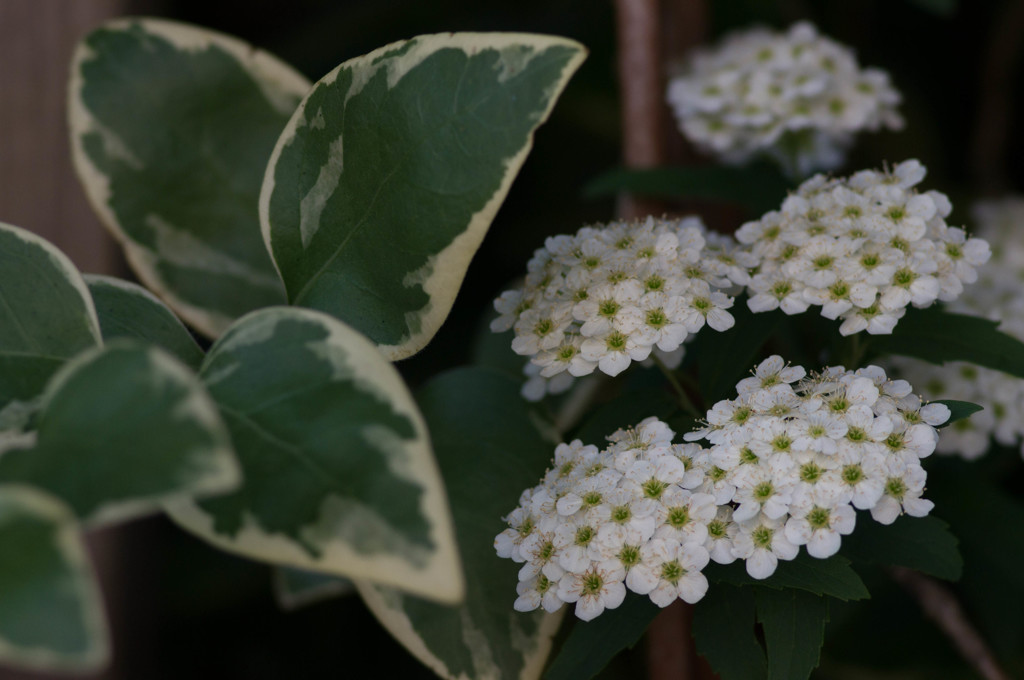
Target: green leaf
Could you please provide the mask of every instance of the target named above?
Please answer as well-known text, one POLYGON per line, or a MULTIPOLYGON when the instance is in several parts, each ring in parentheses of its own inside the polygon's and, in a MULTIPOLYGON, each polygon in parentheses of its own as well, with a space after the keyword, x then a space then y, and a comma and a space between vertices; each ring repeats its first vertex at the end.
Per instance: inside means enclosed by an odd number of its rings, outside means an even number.
POLYGON ((169 506, 170 515, 186 528, 223 549, 259 560, 342 576, 371 579, 447 602, 459 601, 463 594, 463 582, 444 488, 433 457, 424 422, 401 377, 368 340, 339 321, 316 311, 280 307, 254 312, 233 325, 209 352, 200 373, 228 426, 243 471, 244 483, 236 492, 197 504, 187 501, 169 506))
POLYGON ((710 582, 737 585, 759 585, 778 589, 795 588, 819 595, 828 595, 841 600, 857 600, 870 598, 870 594, 858 575, 850 566, 850 561, 844 557, 836 555, 826 559, 816 559, 803 551, 792 561, 779 561, 777 569, 772 576, 762 580, 755 579, 747 574, 743 562, 738 560, 729 565, 710 564, 703 570, 710 582))
POLYGON ((449 494, 467 580, 467 599, 461 607, 444 607, 387 589, 356 582, 361 595, 382 624, 416 657, 443 678, 454 678, 534 680, 540 676, 562 614, 522 613, 513 610, 520 565, 496 555, 493 546, 495 536, 507 527, 501 519, 516 507, 523 490, 535 486, 552 460, 553 446, 545 440, 527 403, 519 395, 517 382, 505 375, 473 366, 445 373, 426 384, 416 395, 430 429, 436 453, 449 494))
MULTIPOLYGON (((583 443, 596 445, 600 449, 605 447, 607 437, 619 429, 635 426, 646 417, 655 416, 663 420, 667 419, 680 409, 671 394, 661 386, 645 389, 629 391, 616 397, 593 410, 588 418, 571 435, 573 439, 581 439, 583 443)), ((677 432, 677 438, 681 437, 682 432, 677 432)))
POLYGON ((770 588, 756 588, 757 619, 762 625, 767 652, 768 678, 772 680, 799 680, 808 678, 819 662, 820 651, 823 643, 825 626, 829 619, 827 598, 796 589, 775 590, 770 588))
POLYGON ((284 281, 290 303, 327 312, 345 321, 375 341, 390 360, 417 353, 433 336, 449 312, 469 264, 532 145, 532 133, 545 120, 570 76, 584 59, 584 48, 571 40, 540 35, 451 33, 423 36, 390 45, 344 63, 320 80, 296 111, 274 149, 260 197, 260 217, 264 238, 284 281))
POLYGON ((935 400, 928 403, 938 403, 946 405, 950 410, 951 413, 949 419, 944 423, 938 426, 941 429, 959 420, 967 418, 973 414, 982 410, 982 406, 971 402, 952 400, 935 400))
POLYGON ((123 245, 128 260, 138 277, 190 324, 207 335, 217 336, 237 317, 253 309, 286 302, 284 291, 259 234, 258 199, 264 169, 277 137, 310 85, 307 80, 278 59, 237 39, 197 27, 158 19, 117 19, 90 33, 78 46, 72 62, 68 112, 74 163, 87 195, 104 224, 123 245))
POLYGON ((1003 659, 1019 658, 1024 637, 1024 586, 1020 566, 1024 561, 1024 533, 1016 529, 1024 525, 1024 497, 1005 487, 1005 482, 1020 473, 1019 453, 1015 449, 1004 452, 1005 459, 1001 460, 990 454, 981 460, 971 461, 946 457, 929 460, 928 495, 941 507, 961 545, 965 559, 963 575, 956 589, 964 596, 967 609, 980 626, 983 637, 995 646, 995 652, 1003 659), (995 475, 983 469, 987 462, 995 467, 995 475), (1015 475, 1007 475, 1007 470, 1015 470, 1015 475))
POLYGON ((95 670, 106 663, 109 651, 101 599, 73 516, 66 506, 47 494, 27 486, 1 485, 0 490, 0 597, 0 659, 3 663, 39 670, 95 670))
POLYGON ((730 310, 736 321, 733 327, 722 333, 705 332, 698 335, 692 346, 687 348, 687 355, 694 358, 697 365, 698 381, 702 395, 709 406, 722 399, 735 398, 737 382, 748 375, 757 362, 759 351, 785 316, 780 310, 755 314, 750 311, 744 296, 739 298, 730 310))
POLYGON ((705 657, 723 680, 764 680, 767 676, 764 650, 755 636, 755 588, 724 585, 714 585, 694 607, 693 634, 697 651, 705 657))
POLYGON ((608 610, 590 622, 577 621, 544 676, 545 680, 588 680, 596 675, 620 652, 635 645, 661 610, 646 597, 629 593, 621 606, 613 610, 608 610))
POLYGON ((881 525, 862 514, 856 530, 850 535, 843 538, 842 554, 856 561, 872 564, 905 566, 946 580, 955 581, 961 577, 963 565, 956 538, 949 530, 948 524, 937 518, 929 516, 917 518, 904 515, 899 517, 892 525, 881 525))
POLYGON ((512 333, 508 332, 496 333, 490 330, 489 323, 496 315, 489 311, 481 316, 474 331, 470 347, 470 363, 477 366, 484 367, 505 373, 516 380, 521 384, 526 380, 523 369, 529 358, 515 354, 511 349, 512 333))
POLYGON ((81 351, 100 344, 100 328, 93 303, 82 277, 67 257, 48 242, 23 229, 0 223, 0 413, 13 402, 29 402, 42 393, 48 380, 66 361, 81 351))
POLYGON ((193 372, 162 350, 123 339, 84 353, 65 366, 48 385, 36 424, 38 429, 0 455, 0 482, 26 482, 49 491, 70 505, 78 516, 94 523, 119 520, 160 509, 161 503, 178 497, 219 493, 237 486, 239 478, 228 435, 214 405, 193 372))
POLYGON ((350 579, 306 570, 283 567, 276 567, 273 572, 273 588, 275 597, 280 607, 289 611, 301 608, 320 601, 337 597, 354 592, 354 585, 350 579))
POLYGON ((1018 377, 1024 377, 1024 343, 1005 333, 998 331, 999 322, 971 316, 946 312, 934 307, 922 310, 912 309, 899 321, 891 335, 872 336, 871 348, 881 352, 914 357, 938 364, 950 361, 966 361, 1014 375, 1018 377))
POLYGON ((99 275, 85 275, 85 280, 96 308, 102 335, 104 341, 122 337, 139 339, 158 346, 169 352, 191 368, 198 369, 202 362, 204 353, 185 327, 169 308, 145 288, 121 279, 99 275))
POLYGON ((620 168, 607 172, 589 183, 584 190, 585 195, 592 198, 610 196, 623 192, 661 198, 678 198, 720 201, 737 204, 745 208, 754 216, 777 208, 785 198, 790 187, 775 165, 762 163, 743 167, 721 166, 679 167, 666 167, 647 169, 634 169, 620 168))

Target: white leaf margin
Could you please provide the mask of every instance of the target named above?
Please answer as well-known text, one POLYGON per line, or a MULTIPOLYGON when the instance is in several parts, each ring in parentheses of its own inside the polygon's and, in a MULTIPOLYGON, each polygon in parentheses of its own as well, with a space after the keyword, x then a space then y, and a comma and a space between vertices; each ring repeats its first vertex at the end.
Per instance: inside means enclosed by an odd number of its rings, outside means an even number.
MULTIPOLYGON (((338 369, 350 373, 364 391, 370 388, 413 425, 417 439, 403 444, 408 459, 400 469, 390 467, 392 473, 423 488, 420 511, 430 524, 430 535, 435 544, 425 567, 418 568, 395 555, 364 555, 342 540, 316 543, 323 556, 317 560, 291 538, 264 531, 252 515, 247 514, 236 536, 231 538, 215 531, 213 516, 205 512, 192 499, 180 499, 165 506, 168 515, 180 525, 218 548, 265 562, 354 579, 366 579, 396 587, 413 594, 443 603, 457 604, 465 597, 465 582, 455 536, 454 524, 440 470, 434 457, 426 424, 411 394, 397 370, 384 358, 370 340, 338 319, 318 311, 295 307, 275 307, 252 312, 237 320, 236 326, 253 325, 248 338, 240 333, 213 347, 207 356, 207 363, 234 344, 264 341, 278 320, 296 319, 321 325, 329 334, 324 344, 337 343, 346 353, 346 363, 338 369), (255 317, 262 317, 260 326, 252 324, 255 317)), ((327 497, 321 509, 321 520, 335 521, 341 518, 328 511, 332 497, 327 497)), ((323 522, 311 528, 322 530, 323 522)), ((208 382, 218 378, 206 375, 208 382)))
MULTIPOLYGON (((471 676, 464 673, 454 674, 443 660, 430 650, 423 638, 417 633, 411 621, 391 592, 367 581, 354 580, 355 587, 367 607, 378 621, 406 650, 440 677, 449 680, 508 680, 494 662, 488 650, 480 648, 487 642, 479 636, 473 636, 465 629, 468 617, 464 609, 462 615, 464 641, 472 656, 474 672, 471 676)), ((536 647, 528 653, 523 654, 524 665, 517 680, 539 680, 545 668, 553 646, 553 642, 567 609, 563 607, 554 613, 544 613, 535 639, 536 647)), ((511 623, 511 617, 528 615, 516 611, 509 605, 508 610, 511 623)))
POLYGON ((69 283, 82 299, 90 329, 97 345, 102 345, 102 339, 99 320, 95 306, 83 276, 67 255, 49 241, 34 233, 23 228, 0 221, 0 235, 6 233, 30 246, 40 249, 49 259, 51 264, 66 277, 69 283))
POLYGON ((73 513, 70 508, 50 494, 31 486, 16 484, 1 484, 0 497, 13 500, 31 513, 56 525, 56 543, 59 551, 75 574, 75 583, 83 609, 84 623, 90 644, 84 655, 72 657, 44 648, 24 648, 0 637, 0 661, 36 671, 89 671, 98 670, 108 663, 110 656, 110 643, 103 600, 73 513))
MULTIPOLYGON (((99 132, 115 147, 131 155, 114 133, 99 127, 86 107, 80 94, 83 90, 82 63, 95 55, 82 40, 78 43, 72 56, 67 94, 70 141, 73 165, 84 188, 89 203, 101 222, 122 248, 129 265, 142 282, 190 325, 208 337, 217 338, 234 320, 184 301, 163 282, 155 268, 160 256, 149 249, 135 243, 122 228, 117 217, 109 206, 110 190, 108 177, 91 163, 81 141, 87 133, 99 132)), ((129 17, 115 19, 102 24, 96 29, 123 30, 138 25, 147 32, 165 39, 183 51, 197 51, 216 46, 236 58, 240 66, 250 73, 268 101, 282 114, 291 113, 292 108, 282 96, 282 92, 293 97, 303 97, 311 87, 309 80, 275 55, 257 48, 233 36, 180 22, 150 17, 129 17)))
POLYGON ((535 130, 548 119, 561 91, 586 57, 588 52, 583 45, 568 38, 528 33, 483 33, 463 32, 423 35, 386 45, 367 54, 344 62, 315 83, 301 102, 279 137, 269 160, 259 200, 259 212, 262 235, 275 267, 281 273, 274 256, 269 213, 270 201, 275 185, 275 170, 282 152, 305 124, 305 111, 310 95, 321 87, 333 84, 343 69, 353 70, 353 84, 345 99, 356 96, 364 85, 382 68, 387 68, 388 84, 391 89, 412 69, 440 49, 460 49, 471 56, 483 50, 499 50, 503 68, 522 67, 534 56, 548 48, 560 46, 574 50, 575 54, 564 66, 559 78, 547 90, 548 104, 537 120, 523 147, 505 160, 504 174, 498 188, 485 205, 471 217, 465 229, 442 250, 429 258, 421 269, 406 273, 403 286, 421 285, 430 298, 420 314, 406 312, 407 329, 410 315, 420 321, 420 331, 410 334, 399 344, 378 346, 379 351, 391 362, 412 356, 428 344, 448 316, 472 258, 478 249, 532 147, 535 130), (400 49, 409 43, 415 44, 402 55, 379 59, 383 54, 400 49), (515 48, 531 47, 535 51, 524 61, 515 48))
MULTIPOLYGON (((119 522, 161 512, 166 504, 182 498, 217 495, 235 489, 241 482, 241 473, 226 425, 222 422, 216 405, 195 373, 178 359, 165 350, 136 340, 118 338, 102 346, 84 351, 62 366, 49 382, 40 402, 40 412, 43 422, 50 403, 66 384, 91 363, 106 354, 127 349, 142 349, 158 380, 170 379, 189 389, 188 397, 180 403, 174 414, 180 418, 192 418, 211 434, 215 441, 215 447, 204 454, 212 464, 203 473, 189 484, 160 495, 113 500, 100 505, 80 521, 88 528, 119 522)), ((34 445, 39 434, 33 432, 30 441, 34 445)))
POLYGON ((314 586, 301 589, 294 589, 289 585, 284 566, 273 568, 272 581, 273 594, 280 608, 286 611, 293 611, 326 600, 339 598, 355 592, 355 586, 351 580, 341 577, 334 577, 314 586))

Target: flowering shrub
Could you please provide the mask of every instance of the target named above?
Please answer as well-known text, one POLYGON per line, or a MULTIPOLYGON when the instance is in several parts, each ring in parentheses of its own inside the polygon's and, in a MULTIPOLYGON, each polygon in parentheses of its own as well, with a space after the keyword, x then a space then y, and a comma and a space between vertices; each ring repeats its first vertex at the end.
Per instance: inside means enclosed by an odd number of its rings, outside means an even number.
MULTIPOLYGON (((649 218, 642 220, 581 228, 575 235, 550 237, 528 263, 524 287, 503 293, 494 303, 500 316, 491 323, 491 330, 499 332, 514 328, 513 352, 529 357, 543 379, 565 374, 584 377, 597 369, 610 376, 618 375, 634 361, 645 361, 653 352, 671 366, 678 366, 683 354, 683 343, 706 325, 719 332, 733 327, 734 319, 728 311, 735 300, 723 291, 748 282, 753 259, 737 251, 734 240, 708 231, 698 217, 670 220, 649 218)), ((543 397, 543 390, 529 396, 543 397)))
POLYGON ((797 23, 783 34, 761 28, 729 34, 715 47, 694 53, 686 69, 670 81, 667 95, 684 134, 697 145, 728 163, 743 163, 759 152, 774 157, 795 176, 805 176, 816 170, 831 170, 842 164, 848 147, 859 130, 902 129, 903 121, 896 109, 901 98, 882 69, 860 69, 852 50, 820 34, 810 23, 797 23))
POLYGON ((672 444, 673 430, 656 418, 647 418, 634 428, 613 433, 605 450, 576 441, 556 447, 553 464, 539 485, 523 492, 519 505, 507 518, 510 527, 494 539, 498 555, 522 564, 515 609, 556 611, 564 603, 576 603, 576 615, 586 621, 622 604, 627 587, 663 608, 678 598, 691 603, 701 600, 709 586, 701 570, 712 560, 725 565, 742 558, 751 577, 762 580, 774 574, 779 560, 793 560, 803 545, 812 557, 825 559, 839 551, 842 536, 855 530, 856 510, 868 510, 875 521, 889 525, 902 513, 917 517, 928 515, 934 503, 921 498, 927 476, 919 461, 932 453, 939 435, 934 427, 947 421, 951 411, 941 403, 922 405, 905 380, 890 380, 877 365, 853 371, 837 366, 809 376, 802 367, 787 366, 777 354, 760 363, 752 376, 737 383, 737 399, 719 401, 707 415, 706 427, 683 436, 690 443, 704 438, 712 445, 672 444))
MULTIPOLYGON (((821 657, 831 610, 842 627, 873 607, 907 609, 878 584, 888 576, 944 598, 974 596, 971 612, 1024 609, 1014 578, 1024 545, 1008 527, 1024 523, 1024 508, 979 466, 927 456, 973 428, 974 402, 922 400, 930 385, 894 378, 895 356, 955 364, 959 377, 987 368, 1024 379, 1024 355, 1014 297, 1024 256, 997 236, 996 251, 1013 273, 983 275, 989 244, 945 223, 952 205, 938 190, 918 191, 925 170, 916 160, 836 178, 756 184, 780 208, 743 225, 732 209, 719 215, 736 238, 709 231, 697 216, 613 221, 548 239, 527 264, 526 283, 499 296, 493 331, 515 330, 510 344, 486 332, 473 343, 471 364, 429 373, 435 358, 400 364, 430 343, 452 309, 469 267, 534 140, 586 50, 569 39, 531 34, 453 33, 419 36, 346 61, 312 84, 284 62, 229 36, 160 19, 110 21, 85 38, 72 60, 68 117, 74 163, 89 200, 146 286, 82 273, 53 245, 17 226, 0 227, 0 662, 45 669, 95 670, 109 656, 102 606, 81 534, 91 529, 156 511, 218 549, 271 565, 286 602, 354 589, 386 631, 440 677, 568 680, 593 675, 641 636, 660 610, 678 600, 691 604, 695 647, 725 680, 808 677, 821 657), (565 602, 587 621, 558 634, 565 602), (935 583, 965 576, 959 594, 935 583), (815 306, 838 326, 801 313, 815 306)), ((684 122, 732 161, 765 150, 787 160, 792 173, 836 161, 855 130, 899 125, 895 94, 882 72, 860 71, 849 52, 800 24, 783 37, 756 31, 694 61, 694 80, 675 84, 694 108, 684 122)), ((744 170, 695 167, 622 173, 642 195, 658 173, 758 214, 744 170)), ((1001 422, 1000 442, 1015 437, 1017 386, 991 380, 965 397, 992 404, 973 443, 979 452, 987 444, 986 417, 1001 422)), ((947 633, 971 629, 961 615, 947 633)))
POLYGON ((748 284, 750 309, 756 313, 779 308, 788 314, 802 313, 812 305, 820 306, 822 317, 844 320, 838 331, 844 336, 864 331, 870 334, 890 334, 908 306, 927 307, 937 300, 954 301, 963 291, 963 284, 977 280, 976 268, 989 260, 990 252, 987 241, 968 237, 963 229, 945 224, 952 207, 945 194, 932 190, 920 194, 915 188, 925 177, 925 168, 914 159, 896 165, 891 171, 866 170, 838 180, 819 175, 807 180, 783 202, 780 210, 767 213, 761 219, 744 224, 735 235, 757 260, 759 269, 748 284))

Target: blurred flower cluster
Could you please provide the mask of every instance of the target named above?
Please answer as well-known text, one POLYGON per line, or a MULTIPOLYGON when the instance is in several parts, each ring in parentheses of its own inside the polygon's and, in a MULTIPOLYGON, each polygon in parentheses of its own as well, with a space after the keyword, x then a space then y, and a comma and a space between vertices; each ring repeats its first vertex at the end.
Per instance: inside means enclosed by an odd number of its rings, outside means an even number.
POLYGON ((885 70, 861 69, 852 50, 820 34, 810 23, 797 23, 783 34, 761 28, 730 34, 715 47, 697 52, 682 73, 669 82, 668 97, 684 134, 697 145, 728 163, 743 163, 760 152, 775 157, 793 176, 806 176, 816 170, 828 170, 840 166, 856 131, 902 128, 903 122, 896 109, 902 97, 892 86, 885 70))
MULTIPOLYGON (((1024 455, 1024 380, 992 369, 963 362, 949 362, 941 366, 910 358, 894 357, 887 363, 920 388, 926 397, 968 401, 982 406, 983 410, 946 428, 940 438, 937 449, 940 453, 955 454, 971 460, 988 451, 992 437, 1003 446, 1020 445, 1024 455)), ((991 244, 992 258, 979 272, 979 281, 948 307, 949 311, 983 317, 1000 322, 999 330, 1024 341, 1024 297, 1020 294, 1024 281, 1024 244, 1019 237, 1024 224, 1024 197, 979 202, 973 210, 977 232, 991 244)))

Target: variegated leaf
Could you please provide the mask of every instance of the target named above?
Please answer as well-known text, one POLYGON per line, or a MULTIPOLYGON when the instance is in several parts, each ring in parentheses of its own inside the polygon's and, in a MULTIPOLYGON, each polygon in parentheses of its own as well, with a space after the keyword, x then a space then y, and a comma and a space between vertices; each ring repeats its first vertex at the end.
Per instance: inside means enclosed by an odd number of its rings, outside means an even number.
POLYGON ((350 594, 355 592, 354 584, 349 579, 311 571, 286 567, 276 567, 273 573, 273 590, 278 603, 284 610, 295 610, 325 600, 350 594))
POLYGON ((318 82, 296 111, 274 148, 259 201, 262 232, 284 281, 290 304, 327 311, 374 340, 388 359, 400 359, 419 351, 433 336, 449 312, 469 264, 532 145, 533 132, 545 120, 566 83, 583 59, 586 50, 571 40, 541 35, 458 33, 422 36, 390 45, 344 63, 318 82))
POLYGON ((442 601, 458 601, 463 595, 463 582, 447 503, 424 423, 400 376, 368 340, 339 321, 318 312, 294 308, 273 308, 252 313, 235 324, 211 349, 200 373, 227 422, 246 482, 236 493, 200 503, 179 503, 168 508, 172 516, 185 527, 223 549, 270 562, 344 576, 368 578, 442 601))
POLYGON ((144 288, 128 281, 112 277, 86 274, 84 278, 96 308, 103 339, 107 341, 118 337, 136 338, 156 345, 166 350, 190 367, 198 369, 202 362, 204 353, 185 327, 169 308, 154 295, 144 288))
POLYGON ((109 654, 106 628, 101 599, 72 513, 63 503, 39 490, 22 485, 0 485, 0 637, 0 663, 35 669, 93 670, 105 663, 109 654))
POLYGON ((520 396, 517 380, 491 370, 473 367, 456 370, 433 379, 416 396, 429 428, 452 506, 467 583, 466 603, 458 607, 444 607, 394 590, 356 581, 358 591, 377 618, 412 654, 443 678, 466 680, 537 680, 545 664, 563 613, 547 614, 542 610, 526 613, 513 611, 520 565, 495 555, 494 537, 507 527, 501 519, 517 506, 522 491, 536 485, 551 461, 553 445, 546 440, 543 426, 520 396))
POLYGON ((238 467, 231 452, 229 435, 206 391, 193 372, 161 349, 122 339, 79 355, 54 376, 44 393, 35 431, 5 445, 0 460, 0 482, 28 483, 46 490, 68 503, 79 517, 92 523, 116 521, 161 509, 162 502, 184 496, 217 494, 235 488, 239 481, 238 467))
POLYGON ((139 278, 199 331, 215 337, 237 317, 253 309, 285 302, 283 289, 260 237, 257 207, 263 172, 277 137, 310 85, 307 80, 276 58, 237 39, 197 27, 158 19, 115 19, 92 32, 80 43, 73 59, 69 89, 69 120, 74 164, 93 207, 125 249, 126 256, 139 278))
POLYGON ((3 414, 6 409, 20 410, 41 394, 47 382, 63 363, 81 351, 100 344, 100 329, 92 299, 80 274, 68 258, 50 243, 23 229, 0 223, 0 422, 5 420, 3 414))

